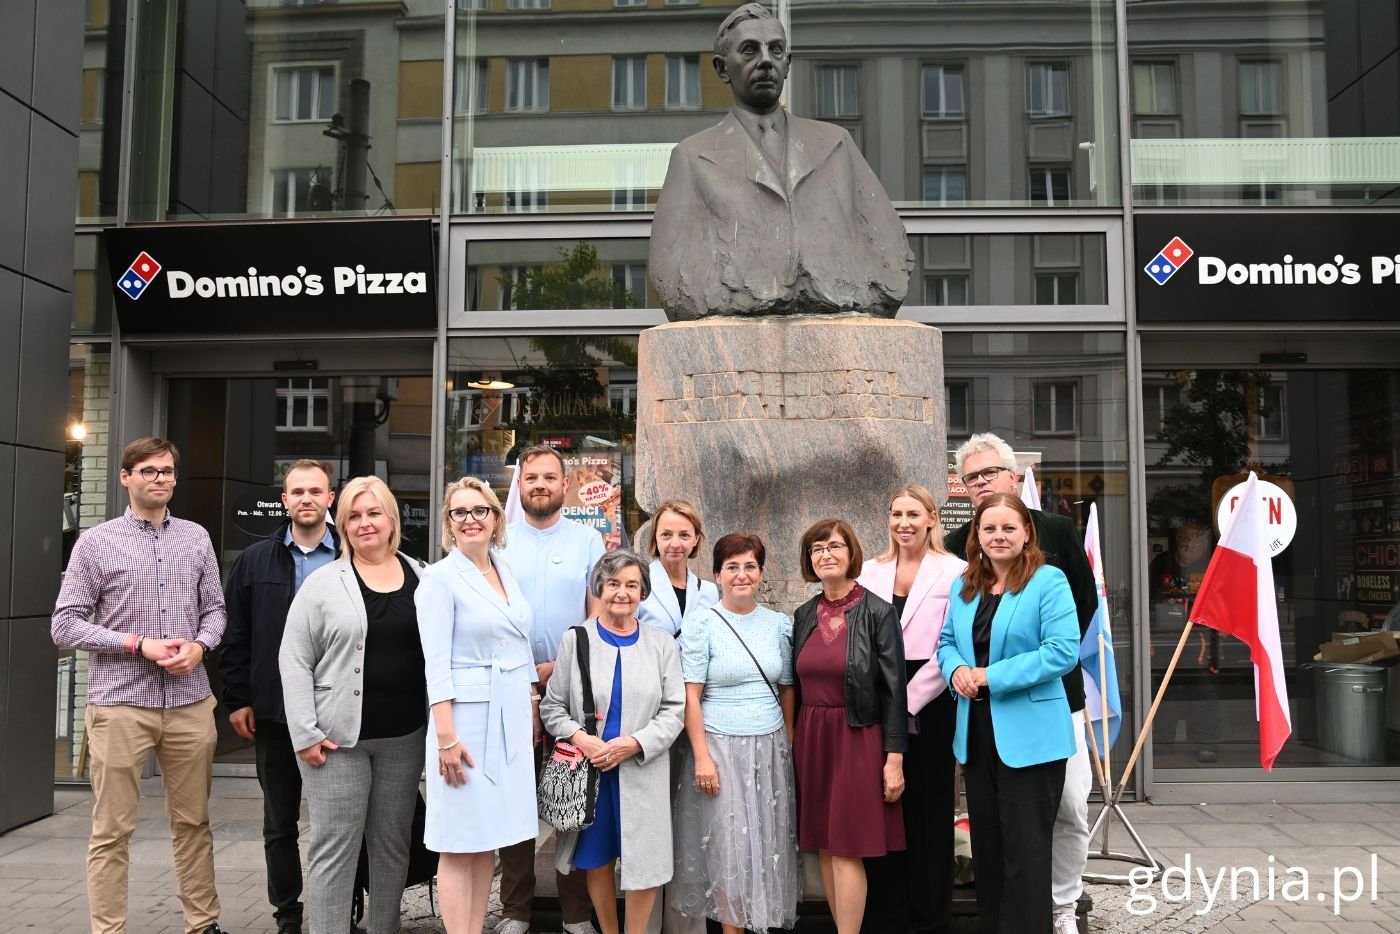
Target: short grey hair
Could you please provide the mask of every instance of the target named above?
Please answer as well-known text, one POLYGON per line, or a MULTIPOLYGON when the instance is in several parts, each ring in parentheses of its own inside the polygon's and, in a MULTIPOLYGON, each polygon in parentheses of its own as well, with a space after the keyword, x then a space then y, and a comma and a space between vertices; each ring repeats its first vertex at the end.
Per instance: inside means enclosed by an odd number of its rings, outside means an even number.
POLYGON ((734 10, 723 20, 718 28, 713 47, 716 54, 722 57, 727 56, 729 48, 733 40, 731 33, 742 22, 753 20, 776 19, 770 11, 760 3, 753 2, 742 5, 734 10))
POLYGON ((972 436, 955 451, 954 457, 958 475, 964 474, 966 458, 985 451, 991 451, 996 453, 1005 467, 1014 474, 1019 475, 1019 469, 1014 451, 1008 443, 994 433, 979 433, 972 436))
POLYGON ((635 567, 639 570, 641 579, 641 599, 646 600, 651 592, 649 565, 638 553, 630 549, 618 549, 605 553, 595 564, 589 576, 589 591, 594 598, 601 598, 606 581, 617 578, 627 567, 635 567))

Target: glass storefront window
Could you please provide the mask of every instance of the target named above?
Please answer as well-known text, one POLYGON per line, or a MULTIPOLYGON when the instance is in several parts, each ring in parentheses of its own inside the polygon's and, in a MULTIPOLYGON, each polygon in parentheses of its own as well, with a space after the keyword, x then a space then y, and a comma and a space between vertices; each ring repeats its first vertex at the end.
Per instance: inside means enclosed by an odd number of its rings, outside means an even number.
POLYGON ((78 185, 76 219, 78 223, 113 223, 116 216, 122 89, 124 71, 127 0, 95 0, 87 3, 83 43, 79 141, 78 185))
POLYGON ((916 258, 905 305, 1104 305, 1107 301, 1107 268, 1106 237, 1102 234, 941 234, 910 236, 909 241, 916 258))
POLYGON ((644 239, 606 239, 602 240, 543 240, 471 241, 467 251, 467 309, 471 311, 536 310, 562 310, 655 307, 647 278, 648 241, 644 239))
MULTIPOLYGON (((1400 436, 1400 372, 1392 370, 1317 370, 1278 372, 1256 369, 1144 372, 1147 460, 1151 668, 1154 692, 1179 639, 1220 531, 1216 519, 1220 497, 1250 469, 1280 486, 1297 509, 1297 531, 1290 545, 1272 559, 1280 632, 1293 729, 1276 767, 1391 765, 1400 762, 1400 681, 1394 668, 1313 663, 1338 636, 1400 627, 1400 487, 1396 487, 1395 439, 1400 436)), ((1197 626, 1180 660, 1152 729, 1156 768, 1255 768, 1259 764, 1253 669, 1247 646, 1237 640, 1197 626)))
POLYGON ((1222 17, 1215 5, 1175 0, 1129 1, 1127 25, 1132 86, 1132 179, 1135 203, 1150 205, 1364 205, 1394 203, 1400 188, 1400 134, 1395 114, 1395 7, 1387 3, 1244 4, 1236 16, 1222 17))
POLYGON ((110 335, 113 310, 113 293, 108 284, 112 281, 109 273, 106 253, 98 233, 79 233, 75 235, 74 258, 74 274, 70 330, 73 335, 110 335))
POLYGON ((433 212, 439 204, 444 8, 438 0, 408 0, 395 4, 347 0, 334 3, 289 3, 284 0, 211 0, 191 4, 175 0, 139 0, 129 213, 134 222, 191 219, 379 215, 433 212))

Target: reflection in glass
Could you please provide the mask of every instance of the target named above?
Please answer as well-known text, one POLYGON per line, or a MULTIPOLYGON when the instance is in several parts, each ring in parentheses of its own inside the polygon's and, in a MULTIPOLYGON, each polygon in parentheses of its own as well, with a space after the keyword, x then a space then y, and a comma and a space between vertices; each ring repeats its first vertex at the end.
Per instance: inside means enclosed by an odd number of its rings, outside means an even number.
POLYGON ((1106 240, 1102 234, 1047 234, 977 235, 919 235, 908 238, 917 260, 906 305, 1101 305, 1107 303, 1107 269, 1106 240))
POLYGON ((596 241, 473 241, 467 246, 468 311, 501 311, 515 309, 559 310, 656 307, 647 282, 647 241, 643 239, 609 239, 596 241))
POLYGON ((1221 17, 1218 5, 1175 0, 1126 4, 1133 105, 1132 146, 1134 200, 1143 204, 1337 205, 1391 203, 1400 191, 1400 129, 1395 116, 1397 38, 1394 3, 1248 3, 1235 5, 1240 15, 1221 17))
POLYGON ((77 223, 114 223, 116 212, 123 70, 125 61, 127 0, 88 3, 83 38, 81 94, 79 125, 77 223))

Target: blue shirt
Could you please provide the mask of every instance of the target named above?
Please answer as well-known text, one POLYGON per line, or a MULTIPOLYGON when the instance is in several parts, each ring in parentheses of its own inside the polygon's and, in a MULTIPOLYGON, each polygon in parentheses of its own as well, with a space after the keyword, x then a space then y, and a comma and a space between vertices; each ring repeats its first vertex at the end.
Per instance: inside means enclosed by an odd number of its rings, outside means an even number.
POLYGON ((784 726, 781 709, 765 679, 776 686, 794 682, 792 651, 793 625, 789 617, 760 605, 747 615, 735 614, 718 605, 686 619, 682 633, 682 669, 685 682, 705 684, 701 704, 705 731, 726 735, 765 735, 784 726), (742 643, 716 614, 720 612, 742 639, 742 643), (755 664, 755 657, 765 673, 761 674, 755 664))
POLYGON ((284 542, 292 558, 294 566, 294 594, 298 592, 308 576, 315 571, 331 563, 335 558, 335 543, 329 527, 326 528, 322 539, 310 552, 306 551, 293 540, 290 523, 284 536, 284 542))
POLYGON ((536 664, 555 661, 562 638, 569 628, 584 622, 587 614, 588 576, 605 549, 601 535, 591 527, 563 517, 547 529, 538 529, 522 519, 507 527, 507 545, 501 552, 533 613, 534 623, 530 633, 532 652, 536 664))

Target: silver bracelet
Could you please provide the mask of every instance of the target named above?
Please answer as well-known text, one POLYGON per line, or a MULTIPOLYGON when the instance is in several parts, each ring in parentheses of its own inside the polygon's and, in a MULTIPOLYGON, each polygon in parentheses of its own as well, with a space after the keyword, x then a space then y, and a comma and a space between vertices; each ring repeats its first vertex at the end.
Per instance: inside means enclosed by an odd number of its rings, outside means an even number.
POLYGON ((446 746, 439 746, 438 749, 440 751, 448 751, 459 745, 461 739, 457 739, 452 743, 446 746))

